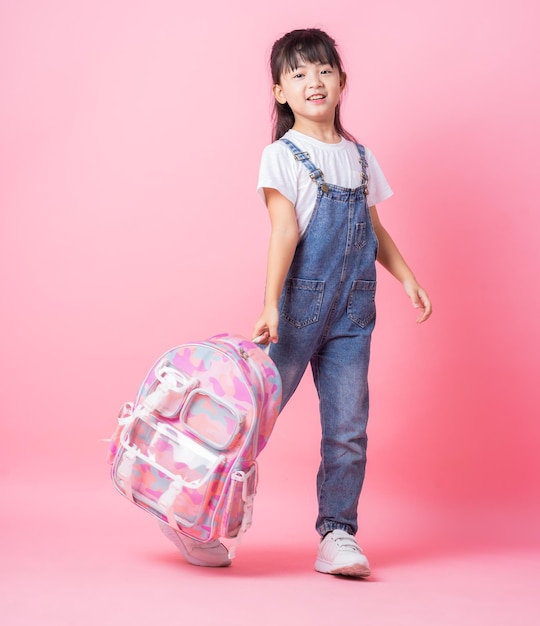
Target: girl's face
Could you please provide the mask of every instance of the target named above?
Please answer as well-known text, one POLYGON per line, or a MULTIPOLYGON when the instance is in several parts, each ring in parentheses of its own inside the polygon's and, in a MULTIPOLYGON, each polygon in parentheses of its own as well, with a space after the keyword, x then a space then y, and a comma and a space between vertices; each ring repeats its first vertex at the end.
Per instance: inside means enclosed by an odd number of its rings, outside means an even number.
POLYGON ((298 67, 292 70, 286 68, 282 74, 280 83, 273 86, 273 95, 280 104, 287 103, 293 111, 295 118, 294 128, 299 131, 306 124, 334 124, 335 111, 345 84, 346 76, 327 63, 310 62, 300 59, 298 67))

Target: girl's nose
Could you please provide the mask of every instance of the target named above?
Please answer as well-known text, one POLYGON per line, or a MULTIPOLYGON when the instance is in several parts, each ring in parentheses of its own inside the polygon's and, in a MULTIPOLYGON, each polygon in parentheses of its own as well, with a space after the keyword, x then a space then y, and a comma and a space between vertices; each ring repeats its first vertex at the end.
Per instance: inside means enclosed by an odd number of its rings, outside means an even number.
POLYGON ((322 80, 319 71, 314 71, 310 76, 310 86, 315 87, 321 86, 322 84, 322 80))

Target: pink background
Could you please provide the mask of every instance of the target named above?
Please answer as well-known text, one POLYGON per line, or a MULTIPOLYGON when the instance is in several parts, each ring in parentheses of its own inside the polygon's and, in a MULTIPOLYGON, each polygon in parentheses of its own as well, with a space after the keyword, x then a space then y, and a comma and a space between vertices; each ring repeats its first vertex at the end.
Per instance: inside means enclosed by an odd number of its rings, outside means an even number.
MULTIPOLYGON (((262 303, 268 219, 255 190, 261 149, 270 141, 270 81, 266 64, 273 40, 294 27, 320 26, 337 38, 350 80, 344 107, 344 125, 375 152, 396 194, 379 208, 380 215, 434 301, 435 314, 420 327, 399 285, 381 270, 371 375, 372 411, 367 482, 361 502, 361 540, 378 571, 382 587, 371 586, 363 609, 374 608, 371 624, 454 623, 490 614, 492 625, 512 614, 520 624, 538 623, 540 611, 531 590, 538 585, 540 503, 539 334, 538 178, 540 129, 538 6, 533 0, 361 1, 277 0, 268 5, 242 0, 214 4, 134 1, 0 0, 0 211, 2 387, 0 482, 2 489, 2 609, 11 624, 72 624, 79 605, 95 607, 87 623, 97 623, 102 611, 121 610, 108 587, 138 567, 137 574, 211 584, 217 573, 182 568, 148 519, 113 493, 104 454, 119 405, 133 397, 147 368, 160 353, 178 343, 226 331, 249 335, 262 303), (436 611, 456 570, 471 577, 451 592, 449 622, 436 611), (499 588, 493 577, 502 571, 527 572, 519 588, 499 588), (377 610, 387 603, 408 606, 410 621, 377 610), (398 585, 422 555, 412 589, 398 585), (481 602, 469 591, 478 582, 481 602), (445 557, 445 569, 433 564, 445 557)), ((331 577, 310 578, 314 549, 314 477, 318 460, 318 416, 309 377, 281 418, 261 462, 261 480, 253 527, 231 572, 242 573, 274 594, 286 593, 265 580, 265 563, 307 583, 304 593, 319 598, 329 584, 350 612, 355 610, 358 586, 339 589, 331 577), (288 543, 307 547, 289 567, 282 565, 280 548, 288 543)), ((307 595, 288 612, 316 609, 305 623, 327 625, 330 613, 307 595)), ((239 613, 228 622, 236 626, 251 623, 239 613)))

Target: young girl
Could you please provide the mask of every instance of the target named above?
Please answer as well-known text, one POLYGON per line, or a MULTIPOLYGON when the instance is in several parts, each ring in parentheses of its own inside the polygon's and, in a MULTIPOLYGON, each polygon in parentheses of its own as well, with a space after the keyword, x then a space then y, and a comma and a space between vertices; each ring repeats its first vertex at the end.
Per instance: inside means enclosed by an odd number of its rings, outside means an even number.
POLYGON ((274 43, 271 59, 275 113, 274 142, 263 151, 258 188, 268 208, 271 224, 264 309, 253 330, 253 336, 262 335, 283 379, 283 409, 299 383, 309 362, 319 398, 322 429, 321 462, 317 477, 318 515, 315 527, 322 538, 314 567, 318 572, 362 577, 370 575, 370 566, 354 537, 357 531, 357 507, 365 473, 368 409, 368 370, 371 335, 375 320, 376 259, 402 284, 414 307, 421 309, 417 322, 424 322, 431 314, 431 302, 378 217, 376 205, 393 194, 374 156, 345 131, 340 121, 340 99, 347 80, 334 40, 318 29, 293 30, 274 43))
MULTIPOLYGON (((414 307, 422 309, 417 321, 424 322, 431 314, 431 303, 378 218, 376 205, 390 196, 391 190, 374 156, 343 129, 340 119, 340 99, 347 80, 333 39, 317 28, 290 32, 274 44, 271 56, 275 118, 274 142, 264 150, 260 169, 259 190, 268 208, 271 224, 264 310, 253 328, 253 336, 261 336, 282 376, 284 408, 310 363, 319 397, 322 429, 321 462, 317 478, 319 512, 315 527, 322 537, 314 569, 324 573, 363 577, 370 574, 370 565, 355 540, 358 502, 365 472, 368 408, 367 376, 371 335, 375 320, 376 259, 401 282, 414 307)), ((218 541, 202 543, 186 538, 162 523, 162 529, 189 562, 196 565, 222 567, 231 564, 226 548, 218 541)))

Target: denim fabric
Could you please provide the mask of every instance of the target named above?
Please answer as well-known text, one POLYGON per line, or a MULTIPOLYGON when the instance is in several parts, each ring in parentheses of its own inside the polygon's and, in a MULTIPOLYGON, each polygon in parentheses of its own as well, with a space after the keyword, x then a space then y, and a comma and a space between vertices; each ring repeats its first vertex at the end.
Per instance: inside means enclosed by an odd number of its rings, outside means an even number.
POLYGON ((372 225, 366 200, 367 170, 363 147, 358 146, 364 184, 356 189, 346 189, 326 183, 322 172, 290 140, 282 139, 308 170, 318 189, 316 205, 307 229, 297 247, 280 299, 279 342, 270 346, 270 356, 278 367, 283 383, 282 410, 297 387, 309 362, 319 398, 322 431, 321 461, 317 477, 318 513, 316 529, 322 535, 336 528, 352 534, 357 533, 357 507, 365 473, 369 401, 367 380, 371 336, 375 321, 376 257, 378 244, 372 225))

